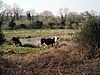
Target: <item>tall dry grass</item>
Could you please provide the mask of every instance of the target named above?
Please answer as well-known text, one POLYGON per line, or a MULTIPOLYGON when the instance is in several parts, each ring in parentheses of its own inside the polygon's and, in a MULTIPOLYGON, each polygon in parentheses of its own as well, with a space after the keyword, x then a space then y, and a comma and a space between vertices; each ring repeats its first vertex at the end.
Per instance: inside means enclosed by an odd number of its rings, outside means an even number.
POLYGON ((55 49, 52 48, 52 49, 45 51, 39 51, 39 52, 34 54, 32 53, 27 53, 26 55, 22 56, 17 55, 13 54, 9 54, 3 55, 0 59, 0 75, 99 75, 100 73, 100 58, 92 59, 87 59, 88 52, 87 51, 88 48, 85 47, 81 45, 75 44, 68 44, 70 45, 61 48, 55 49))

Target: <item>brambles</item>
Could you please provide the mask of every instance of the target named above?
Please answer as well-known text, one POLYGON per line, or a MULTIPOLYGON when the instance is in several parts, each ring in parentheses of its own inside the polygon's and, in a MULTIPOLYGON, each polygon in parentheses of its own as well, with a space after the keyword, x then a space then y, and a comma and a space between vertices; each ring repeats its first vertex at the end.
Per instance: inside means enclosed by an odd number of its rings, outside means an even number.
POLYGON ((64 74, 62 75, 70 74, 68 75, 73 75, 73 72, 76 75, 80 74, 79 75, 83 74, 87 75, 89 74, 96 75, 94 74, 99 75, 99 64, 100 58, 88 60, 84 60, 84 58, 85 52, 81 52, 86 48, 81 48, 84 46, 80 47, 77 47, 77 45, 72 44, 64 48, 56 49, 52 49, 47 51, 43 51, 36 53, 32 54, 34 53, 27 53, 26 55, 20 56, 16 55, 13 53, 14 54, 9 54, 5 55, 2 59, 0 57, 0 69, 2 69, 1 75, 8 75, 8 72, 11 75, 53 75, 51 74, 57 75, 64 74))
POLYGON ((99 47, 100 49, 100 18, 94 17, 91 18, 87 20, 83 23, 83 27, 82 27, 80 32, 78 36, 78 40, 79 42, 83 42, 85 45, 87 42, 90 48, 89 52, 90 54, 90 58, 93 57, 91 58, 95 58, 96 54, 96 51, 99 47))

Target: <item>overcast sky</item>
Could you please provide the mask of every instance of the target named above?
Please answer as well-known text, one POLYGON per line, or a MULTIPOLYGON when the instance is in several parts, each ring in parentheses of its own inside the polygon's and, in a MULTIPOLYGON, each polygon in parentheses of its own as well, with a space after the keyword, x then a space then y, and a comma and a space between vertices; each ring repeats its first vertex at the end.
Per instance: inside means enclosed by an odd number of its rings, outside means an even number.
POLYGON ((29 10, 33 8, 35 9, 35 11, 40 13, 41 12, 45 10, 49 10, 53 12, 55 14, 59 13, 57 12, 59 9, 60 8, 67 8, 65 7, 69 8, 70 11, 74 11, 79 13, 88 10, 86 11, 94 10, 98 12, 100 11, 100 0, 3 0, 3 2, 8 4, 13 5, 15 3, 17 3, 22 9, 23 7, 25 11, 29 10))

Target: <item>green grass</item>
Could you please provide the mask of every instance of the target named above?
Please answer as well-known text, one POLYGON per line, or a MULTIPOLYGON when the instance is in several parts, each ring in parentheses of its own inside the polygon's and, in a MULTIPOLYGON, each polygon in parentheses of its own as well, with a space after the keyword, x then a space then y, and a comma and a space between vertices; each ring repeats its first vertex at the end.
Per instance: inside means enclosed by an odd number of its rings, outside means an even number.
POLYGON ((24 47, 12 45, 5 45, 5 44, 1 46, 2 49, 6 51, 10 51, 11 50, 19 54, 23 53, 32 52, 36 52, 40 50, 40 48, 34 48, 28 47, 24 47))
POLYGON ((5 51, 3 52, 14 51, 16 54, 21 55, 32 52, 32 53, 36 53, 40 51, 44 51, 49 49, 47 48, 38 48, 40 47, 36 48, 28 47, 24 47, 12 45, 7 45, 3 44, 1 47, 2 51, 3 50, 5 51))
MULTIPOLYGON (((70 33, 74 33, 73 34, 78 30, 70 29, 54 29, 56 30, 48 29, 37 29, 39 30, 35 29, 30 29, 26 30, 28 29, 22 30, 24 29, 20 29, 18 30, 3 30, 3 32, 5 36, 6 40, 10 41, 9 42, 12 40, 8 40, 15 36, 19 36, 21 38, 25 38, 30 35, 30 36, 34 38, 39 37, 46 37, 55 36, 59 36, 60 38, 60 40, 63 36, 67 36, 63 38, 65 39, 69 36, 72 36, 68 34, 70 33)), ((8 50, 12 50, 16 52, 17 53, 22 53, 31 52, 35 52, 33 53, 40 51, 40 48, 36 48, 26 47, 17 46, 8 44, 7 43, 6 41, 1 47, 2 49, 7 51, 8 50)), ((47 49, 42 49, 45 50, 47 49)))
POLYGON ((29 30, 25 29, 27 30, 23 30, 19 29, 21 30, 4 30, 3 33, 4 33, 6 38, 10 38, 14 36, 18 36, 22 38, 24 38, 28 36, 29 35, 33 37, 44 37, 48 36, 46 37, 51 36, 61 36, 66 35, 67 37, 68 33, 75 33, 77 30, 72 29, 74 30, 70 29, 58 29, 54 30, 48 29, 37 29, 39 30, 33 29, 34 30, 30 29, 29 30))

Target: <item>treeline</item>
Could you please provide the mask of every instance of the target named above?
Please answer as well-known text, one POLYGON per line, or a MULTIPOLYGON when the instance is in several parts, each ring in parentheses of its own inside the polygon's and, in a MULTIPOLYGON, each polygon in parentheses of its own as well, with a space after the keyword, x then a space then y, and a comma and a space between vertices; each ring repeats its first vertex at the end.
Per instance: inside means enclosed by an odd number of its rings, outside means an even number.
POLYGON ((89 12, 87 11, 84 12, 79 14, 76 12, 69 12, 68 8, 66 8, 62 9, 62 8, 58 10, 59 15, 57 16, 53 15, 53 13, 51 11, 47 10, 46 10, 41 13, 36 13, 34 9, 32 9, 28 11, 24 12, 23 8, 21 8, 16 4, 15 3, 13 7, 12 7, 9 5, 5 4, 4 7, 4 8, 0 14, 2 15, 3 21, 2 28, 5 29, 22 29, 20 28, 29 29, 39 29, 43 28, 56 29, 78 29, 89 16, 96 16, 94 11, 89 12))

